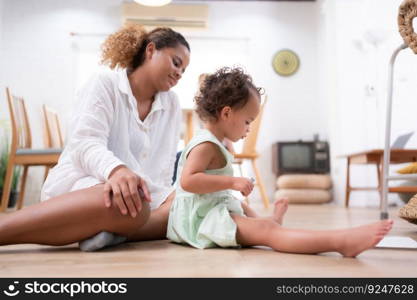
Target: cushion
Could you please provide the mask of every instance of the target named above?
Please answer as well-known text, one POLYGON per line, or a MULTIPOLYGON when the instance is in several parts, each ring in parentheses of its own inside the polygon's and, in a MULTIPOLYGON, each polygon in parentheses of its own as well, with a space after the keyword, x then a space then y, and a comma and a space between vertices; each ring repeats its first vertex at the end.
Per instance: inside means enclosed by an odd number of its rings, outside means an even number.
POLYGON ((417 162, 414 162, 398 170, 397 169, 397 173, 402 174, 406 174, 417 173, 417 162))
POLYGON ((284 197, 288 198, 289 203, 316 204, 329 202, 331 199, 331 194, 328 190, 314 189, 281 189, 276 191, 275 195, 275 199, 284 197))
POLYGON ((36 155, 34 154, 40 155, 59 154, 61 154, 63 150, 64 149, 58 148, 54 148, 36 149, 27 148, 23 149, 17 149, 16 154, 17 155, 36 155))
POLYGON ((399 210, 399 216, 407 221, 412 223, 417 224, 417 194, 413 196, 406 205, 399 210))
MULTIPOLYGON (((405 204, 414 196, 415 192, 399 192, 398 195, 399 197, 404 203, 405 204)), ((405 180, 407 181, 403 181, 399 184, 396 186, 402 187, 417 186, 417 180, 405 180)))
POLYGON ((330 176, 321 174, 287 174, 278 177, 277 181, 277 185, 278 189, 295 189, 299 188, 304 189, 321 189, 326 190, 330 189, 332 185, 330 176))

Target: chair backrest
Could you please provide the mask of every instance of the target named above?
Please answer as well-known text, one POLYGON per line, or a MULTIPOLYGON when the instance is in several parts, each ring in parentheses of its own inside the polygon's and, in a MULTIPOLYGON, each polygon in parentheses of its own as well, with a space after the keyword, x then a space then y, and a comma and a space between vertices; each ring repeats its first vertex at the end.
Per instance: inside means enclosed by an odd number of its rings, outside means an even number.
POLYGON ((42 108, 44 120, 45 136, 45 146, 48 148, 63 148, 64 144, 60 121, 57 112, 51 108, 44 104, 42 108))
POLYGON ((13 95, 8 87, 6 87, 6 94, 8 102, 9 109, 12 128, 12 141, 11 150, 14 151, 19 148, 31 148, 32 144, 32 140, 30 126, 24 99, 20 97, 13 95))
POLYGON ((267 101, 267 95, 265 95, 262 104, 261 104, 259 113, 256 119, 252 122, 249 133, 248 134, 243 143, 242 151, 241 154, 256 154, 256 146, 259 130, 263 112, 265 104, 267 101))

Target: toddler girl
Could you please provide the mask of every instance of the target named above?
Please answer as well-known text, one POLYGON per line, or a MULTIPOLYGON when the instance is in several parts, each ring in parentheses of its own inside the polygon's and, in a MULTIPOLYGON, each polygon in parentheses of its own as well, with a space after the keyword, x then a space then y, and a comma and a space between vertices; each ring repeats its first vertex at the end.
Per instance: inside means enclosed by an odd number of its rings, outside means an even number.
POLYGON ((242 177, 233 177, 232 161, 234 156, 227 151, 222 142, 226 138, 235 142, 247 135, 251 123, 257 117, 260 107, 260 89, 253 84, 251 78, 238 68, 222 68, 215 73, 206 77, 195 100, 199 117, 205 122, 205 128, 195 135, 183 151, 179 161, 176 185, 176 196, 171 207, 168 223, 167 237, 174 242, 188 244, 197 248, 250 246, 261 245, 270 247, 277 251, 293 253, 317 253, 335 251, 347 257, 353 257, 377 244, 392 227, 392 220, 385 220, 362 226, 348 229, 316 231, 312 230, 289 229, 282 226, 282 220, 287 208, 286 198, 276 201, 273 215, 268 218, 261 218, 248 206, 232 196, 231 190, 239 191, 245 196, 249 195, 254 187, 250 179, 242 177))

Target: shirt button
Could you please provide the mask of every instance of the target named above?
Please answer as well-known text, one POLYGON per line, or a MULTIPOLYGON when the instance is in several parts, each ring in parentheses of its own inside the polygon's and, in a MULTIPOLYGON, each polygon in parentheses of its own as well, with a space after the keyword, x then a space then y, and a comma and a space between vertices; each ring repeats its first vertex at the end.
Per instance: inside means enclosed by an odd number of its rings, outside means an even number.
POLYGON ((142 153, 142 158, 144 158, 144 160, 147 156, 147 154, 145 152, 143 155, 142 153))

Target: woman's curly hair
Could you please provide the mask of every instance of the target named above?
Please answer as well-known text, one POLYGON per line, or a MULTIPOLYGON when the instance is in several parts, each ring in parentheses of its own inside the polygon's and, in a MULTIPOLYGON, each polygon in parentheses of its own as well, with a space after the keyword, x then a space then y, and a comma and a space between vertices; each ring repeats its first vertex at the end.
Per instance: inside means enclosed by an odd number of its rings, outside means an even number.
POLYGON ((143 26, 136 24, 127 24, 107 38, 102 45, 102 55, 101 64, 107 64, 112 69, 117 67, 121 68, 125 68, 131 71, 142 65, 145 59, 145 51, 147 46, 150 42, 154 43, 157 50, 168 47, 175 47, 180 44, 184 46, 190 51, 190 46, 183 36, 179 33, 169 28, 164 27, 156 28, 148 33, 143 26))
POLYGON ((251 77, 244 72, 241 68, 237 67, 235 68, 223 67, 213 74, 205 76, 200 85, 199 93, 194 98, 196 105, 196 111, 201 120, 206 121, 217 121, 219 114, 224 107, 228 106, 234 109, 239 109, 245 106, 249 99, 250 91, 255 92, 259 97, 261 94, 261 88, 256 87, 253 83, 251 77))

